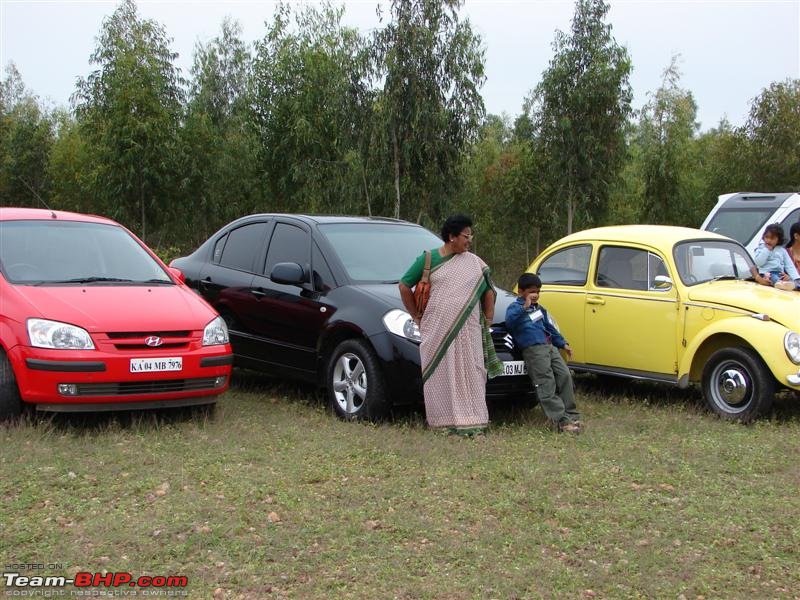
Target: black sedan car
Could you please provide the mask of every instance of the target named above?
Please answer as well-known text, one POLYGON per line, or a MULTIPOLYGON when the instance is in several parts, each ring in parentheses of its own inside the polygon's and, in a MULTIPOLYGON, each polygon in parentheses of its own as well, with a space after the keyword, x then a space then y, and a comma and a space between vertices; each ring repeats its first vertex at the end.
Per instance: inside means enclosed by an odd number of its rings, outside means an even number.
MULTIPOLYGON (((174 260, 170 265, 183 271, 187 284, 199 292, 226 320, 237 365, 285 377, 320 383, 333 409, 343 418, 379 419, 395 405, 418 403, 423 401, 418 330, 401 303, 397 281, 421 251, 440 246, 442 241, 427 229, 404 221, 381 218, 257 214, 238 219, 217 232, 189 256, 174 260)), ((488 381, 487 398, 514 395, 520 399, 535 396, 522 361, 502 323, 506 308, 515 296, 499 289, 492 333, 498 356, 505 364, 506 375, 488 381)))

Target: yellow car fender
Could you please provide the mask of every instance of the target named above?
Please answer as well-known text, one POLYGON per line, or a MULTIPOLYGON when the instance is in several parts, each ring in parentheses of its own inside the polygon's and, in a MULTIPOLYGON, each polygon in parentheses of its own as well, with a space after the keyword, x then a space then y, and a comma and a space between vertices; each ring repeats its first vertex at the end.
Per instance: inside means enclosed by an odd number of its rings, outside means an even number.
MULTIPOLYGON (((720 349, 739 346, 750 347, 757 353, 776 379, 783 385, 788 385, 786 376, 798 372, 798 366, 789 359, 784 348, 784 338, 789 329, 783 325, 774 321, 767 321, 752 317, 748 314, 719 320, 711 323, 700 331, 693 335, 680 359, 678 376, 679 380, 679 387, 686 387, 691 382, 700 381, 703 369, 713 353, 720 349)), ((789 386, 799 390, 799 386, 789 386)))

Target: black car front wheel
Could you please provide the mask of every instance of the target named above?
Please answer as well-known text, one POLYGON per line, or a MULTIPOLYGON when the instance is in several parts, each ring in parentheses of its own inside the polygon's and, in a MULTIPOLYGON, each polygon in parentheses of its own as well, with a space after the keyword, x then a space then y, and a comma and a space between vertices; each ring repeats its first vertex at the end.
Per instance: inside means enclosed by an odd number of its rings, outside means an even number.
POLYGON ((390 402, 377 357, 367 342, 363 340, 351 339, 339 343, 329 357, 327 365, 326 390, 331 407, 339 417, 348 420, 378 420, 389 414, 390 402))
POLYGON ((748 422, 766 413, 771 407, 774 399, 775 387, 774 378, 758 355, 746 348, 726 348, 713 353, 703 370, 702 383, 703 394, 709 407, 723 418, 744 422, 748 422))

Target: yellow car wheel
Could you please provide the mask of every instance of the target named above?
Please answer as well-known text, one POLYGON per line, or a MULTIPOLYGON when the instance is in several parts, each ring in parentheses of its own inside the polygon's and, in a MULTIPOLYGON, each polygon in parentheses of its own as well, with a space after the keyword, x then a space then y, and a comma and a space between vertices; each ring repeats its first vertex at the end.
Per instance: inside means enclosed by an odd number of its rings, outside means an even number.
POLYGON ((718 350, 710 357, 703 371, 702 382, 703 395, 710 409, 723 418, 743 422, 749 422, 769 411, 774 400, 775 386, 774 378, 759 356, 751 350, 737 347, 718 350))

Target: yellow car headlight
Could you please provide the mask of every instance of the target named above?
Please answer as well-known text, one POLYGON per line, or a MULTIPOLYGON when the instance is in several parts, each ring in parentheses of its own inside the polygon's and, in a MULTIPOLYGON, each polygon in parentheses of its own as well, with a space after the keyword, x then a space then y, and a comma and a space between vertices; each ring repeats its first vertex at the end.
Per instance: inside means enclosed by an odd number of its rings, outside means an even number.
POLYGON ((800 334, 789 330, 784 337, 784 347, 787 354, 791 361, 796 364, 800 364, 800 334))

